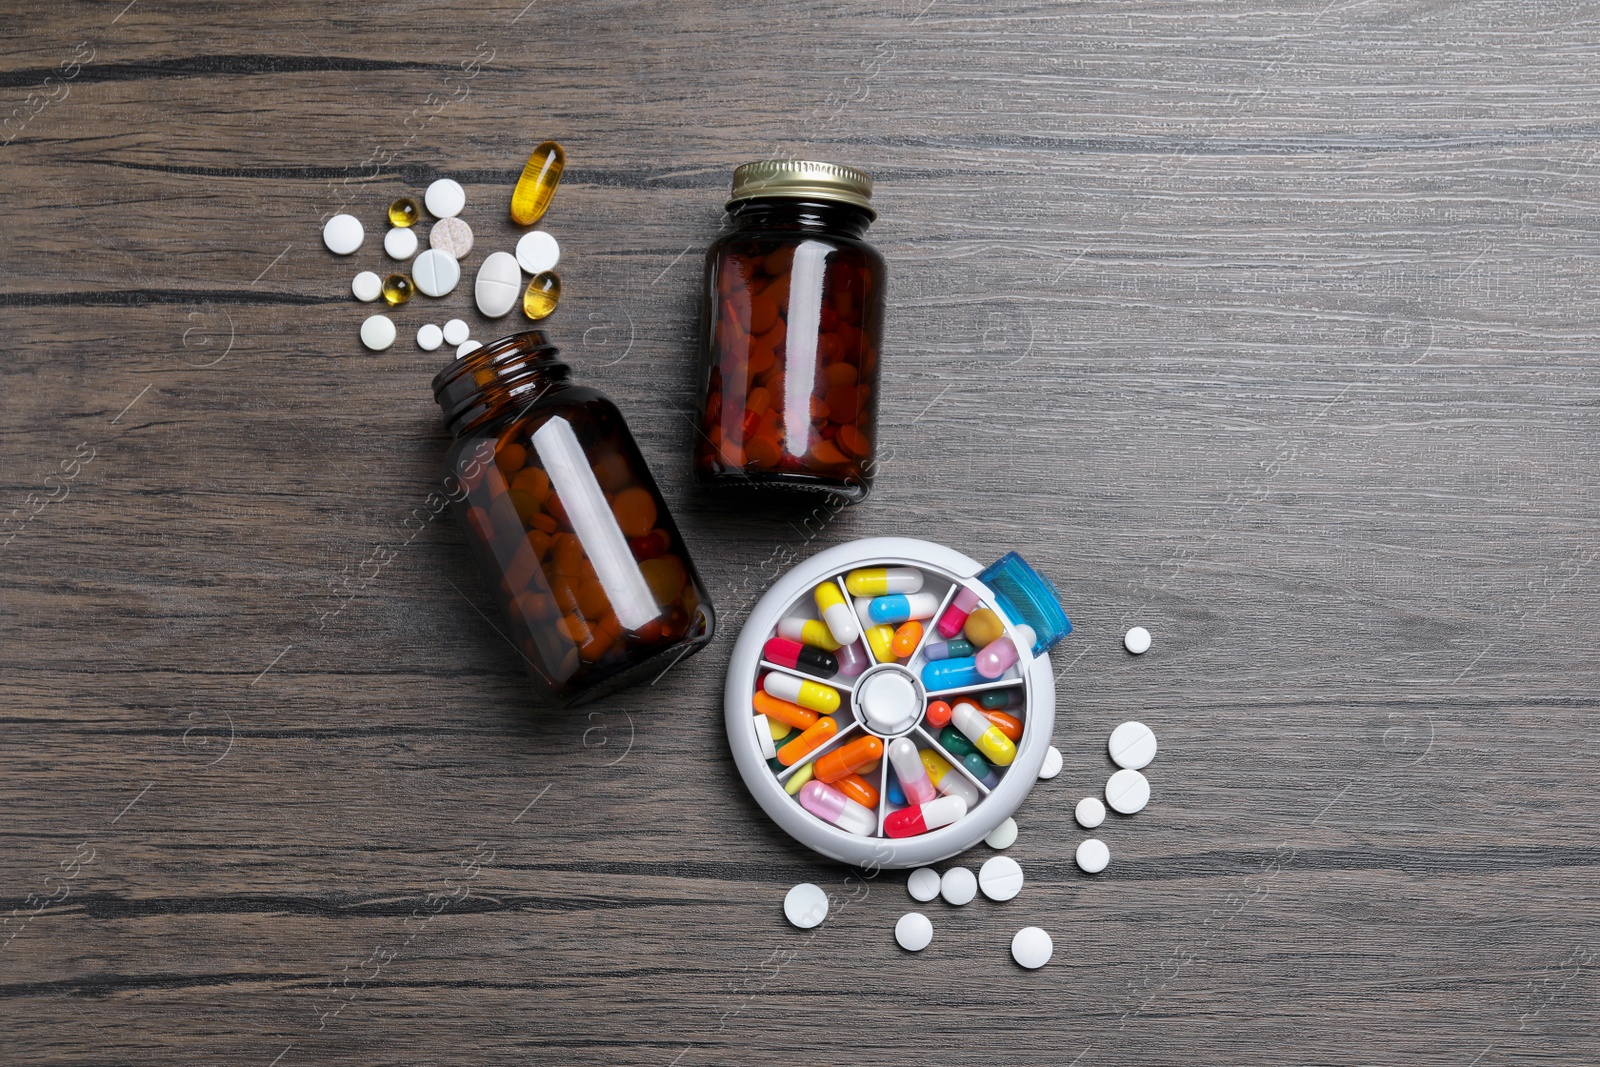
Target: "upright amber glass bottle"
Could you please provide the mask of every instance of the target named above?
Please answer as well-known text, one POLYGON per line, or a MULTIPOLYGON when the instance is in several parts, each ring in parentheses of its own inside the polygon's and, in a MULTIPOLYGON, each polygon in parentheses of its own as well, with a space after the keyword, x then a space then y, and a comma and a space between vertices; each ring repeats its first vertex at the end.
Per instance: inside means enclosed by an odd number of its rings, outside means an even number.
POLYGON ((707 644, 713 633, 714 613, 682 538, 619 410, 603 393, 569 382, 569 370, 541 332, 531 331, 498 340, 456 360, 437 375, 432 385, 446 424, 456 436, 446 458, 446 487, 466 538, 499 603, 532 679, 547 699, 560 705, 585 701, 655 674, 707 644))
POLYGON ((776 160, 741 165, 735 172, 729 211, 732 226, 707 253, 700 372, 703 400, 694 457, 695 478, 704 485, 749 484, 821 491, 857 502, 870 492, 876 459, 876 419, 886 266, 883 258, 862 236, 876 215, 870 203, 872 180, 860 170, 826 163, 776 160))

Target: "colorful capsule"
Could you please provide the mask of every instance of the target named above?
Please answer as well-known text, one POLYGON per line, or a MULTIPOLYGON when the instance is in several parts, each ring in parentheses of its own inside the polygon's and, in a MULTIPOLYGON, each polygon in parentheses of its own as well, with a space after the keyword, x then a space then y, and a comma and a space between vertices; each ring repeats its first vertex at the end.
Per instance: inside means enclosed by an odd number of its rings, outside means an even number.
POLYGON ((929 777, 919 756, 916 744, 908 738, 902 737, 891 742, 888 748, 888 758, 905 795, 911 804, 922 804, 934 798, 937 794, 933 781, 929 777))
POLYGON ((965 769, 970 773, 986 788, 992 790, 1000 784, 1000 779, 997 773, 984 757, 979 753, 973 752, 962 758, 962 763, 965 769))
POLYGON ((926 771, 938 790, 945 795, 961 797, 970 807, 976 805, 980 797, 978 789, 960 773, 955 770, 949 761, 938 753, 931 750, 923 750, 920 755, 926 771))
POLYGON ((890 567, 886 568, 861 568, 849 572, 846 577, 846 588, 853 595, 859 597, 875 597, 891 594, 904 594, 915 593, 921 589, 924 581, 923 571, 912 567, 890 567))
POLYGON ((1025 702, 1025 692, 1018 685, 984 691, 979 697, 979 703, 986 710, 996 710, 1016 706, 1022 706, 1025 702))
POLYGON ((868 613, 873 622, 895 625, 913 619, 931 618, 938 608, 939 598, 929 591, 909 594, 896 594, 877 597, 869 602, 868 613))
POLYGON ((527 226, 537 221, 546 211, 555 193, 564 169, 564 150, 556 141, 546 141, 537 146, 531 155, 513 191, 510 209, 511 220, 518 225, 527 226))
POLYGON ((870 809, 875 809, 879 801, 879 790, 859 773, 851 773, 830 783, 849 798, 870 809))
POLYGON ((867 629, 865 636, 874 657, 879 663, 891 663, 895 661, 892 645, 894 630, 891 626, 885 624, 873 626, 867 629))
POLYGON ((525 315, 529 320, 536 321, 542 320, 554 312, 558 306, 561 294, 561 283, 556 271, 542 271, 531 278, 522 298, 522 305, 525 315))
POLYGON ((861 628, 859 621, 847 602, 843 593, 833 581, 827 581, 817 586, 813 595, 818 610, 835 640, 842 645, 847 644, 860 636, 861 628))
POLYGON ((838 691, 826 685, 777 672, 769 672, 762 680, 762 688, 770 695, 810 709, 825 716, 839 709, 840 699, 838 691))
POLYGON ((781 620, 777 628, 777 635, 786 639, 817 647, 829 652, 837 651, 841 647, 839 642, 835 640, 825 623, 818 620, 794 617, 781 620))
POLYGON ((1014 743, 1020 743, 1023 730, 1023 724, 1021 720, 1009 714, 999 711, 984 710, 983 714, 993 724, 1010 740, 1014 743))
MULTIPOLYGON (((1003 635, 981 649, 974 658, 978 673, 987 679, 992 680, 998 678, 1020 659, 1018 648, 1009 635, 1003 635)), ((1026 625, 1016 627, 1018 635, 1030 650, 1037 639, 1032 628, 1026 625)))
POLYGON ((951 713, 951 706, 943 700, 936 700, 928 705, 925 715, 927 723, 935 729, 941 729, 949 724, 951 713))
POLYGON ((783 666, 815 673, 827 677, 833 676, 838 670, 838 660, 834 655, 819 648, 781 637, 768 639, 763 648, 763 657, 770 662, 783 666))
POLYGON ((947 639, 955 637, 962 629, 969 615, 979 604, 979 594, 969 588, 963 587, 958 592, 937 623, 937 628, 940 634, 947 639))
POLYGON ((1016 757, 1015 745, 1002 731, 999 727, 993 724, 976 705, 964 701, 953 706, 952 713, 952 724, 965 736, 993 763, 999 766, 1009 766, 1016 757))
POLYGON ((869 664, 866 654, 858 640, 838 647, 836 653, 839 664, 839 676, 847 678, 855 678, 864 672, 869 664))
POLYGON ((868 735, 843 745, 818 758, 815 762, 815 778, 823 783, 831 783, 848 774, 855 773, 882 758, 884 751, 883 741, 877 737, 868 735))
POLYGON ((955 796, 944 796, 924 804, 905 808, 886 815, 883 830, 888 837, 898 838, 914 836, 954 823, 966 815, 968 807, 965 801, 955 796))
POLYGON ((901 624, 894 632, 891 643, 892 654, 899 659, 907 659, 912 656, 921 641, 923 634, 923 628, 921 622, 914 620, 910 620, 901 624))
POLYGON ((877 820, 874 813, 832 786, 815 780, 805 784, 799 791, 799 803, 809 811, 825 821, 847 832, 861 836, 870 836, 876 831, 877 820))
POLYGON ((952 724, 941 729, 938 738, 940 744, 945 750, 958 757, 962 757, 969 753, 976 751, 976 747, 952 724))
POLYGON ((823 717, 777 751, 777 759, 786 766, 792 766, 807 755, 814 751, 837 733, 838 727, 835 719, 823 717))
POLYGON ((388 207, 387 216, 390 223, 393 227, 408 228, 415 224, 420 219, 420 207, 414 199, 407 197, 402 197, 392 202, 388 207))
POLYGON ((930 661, 973 656, 977 648, 963 638, 958 638, 945 641, 931 641, 922 647, 925 659, 930 661))
POLYGON ((924 686, 931 692, 976 685, 983 681, 976 668, 974 657, 964 657, 934 661, 926 664, 922 667, 921 676, 924 686))
POLYGON ((795 772, 784 784, 785 791, 789 796, 794 796, 809 782, 813 779, 814 769, 814 763, 807 763, 795 772))
POLYGON ((963 627, 964 636, 980 649, 986 646, 1004 634, 1004 625, 997 613, 992 609, 986 607, 975 610, 968 617, 963 627))
POLYGON ((907 799, 895 773, 891 765, 887 778, 887 798, 890 803, 900 806, 906 806, 907 799))
POLYGON ((784 723, 792 727, 804 730, 815 724, 818 718, 817 713, 793 703, 774 697, 759 688, 754 694, 753 703, 755 711, 766 716, 770 720, 784 723))

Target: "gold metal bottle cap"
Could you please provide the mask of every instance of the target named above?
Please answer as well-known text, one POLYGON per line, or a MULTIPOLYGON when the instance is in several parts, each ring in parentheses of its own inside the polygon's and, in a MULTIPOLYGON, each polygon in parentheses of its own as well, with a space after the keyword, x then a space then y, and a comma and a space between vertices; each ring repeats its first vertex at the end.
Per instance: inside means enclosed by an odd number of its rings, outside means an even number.
POLYGON ((779 197, 826 200, 845 203, 862 208, 874 219, 877 214, 870 204, 873 182, 866 173, 851 167, 823 162, 792 160, 766 160, 739 165, 734 172, 729 207, 741 201, 761 197, 779 197))

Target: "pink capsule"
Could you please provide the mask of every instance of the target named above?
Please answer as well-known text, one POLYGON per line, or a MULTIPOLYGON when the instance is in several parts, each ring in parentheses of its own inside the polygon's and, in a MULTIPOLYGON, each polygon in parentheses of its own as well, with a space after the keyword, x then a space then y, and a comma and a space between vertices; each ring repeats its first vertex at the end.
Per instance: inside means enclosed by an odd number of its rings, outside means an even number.
POLYGON ((969 588, 963 587, 956 595, 937 623, 938 632, 946 638, 952 638, 961 632, 967 618, 979 603, 979 595, 969 588))
POLYGON ((833 652, 838 664, 838 677, 853 678, 864 672, 868 665, 867 657, 858 639, 841 646, 833 652))
MULTIPOLYGON (((975 657, 975 668, 982 677, 992 680, 998 678, 1019 660, 1019 651, 1009 636, 1003 635, 991 642, 978 652, 975 657)), ((1026 625, 1019 625, 1016 631, 1031 649, 1037 637, 1032 628, 1026 625)))
POLYGON ((877 821, 874 813, 833 786, 812 779, 800 789, 798 800, 804 808, 825 821, 850 833, 868 837, 876 831, 877 821))

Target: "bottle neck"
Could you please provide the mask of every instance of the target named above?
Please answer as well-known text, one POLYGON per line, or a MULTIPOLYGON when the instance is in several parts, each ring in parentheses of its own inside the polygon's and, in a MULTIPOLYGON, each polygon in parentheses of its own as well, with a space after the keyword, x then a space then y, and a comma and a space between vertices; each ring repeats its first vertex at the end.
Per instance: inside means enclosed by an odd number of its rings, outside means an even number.
POLYGON ((729 208, 732 224, 735 230, 790 231, 814 232, 862 238, 873 219, 873 214, 865 209, 848 204, 818 200, 803 200, 784 197, 769 197, 739 201, 729 208))
POLYGON ((436 375, 432 386, 446 426, 456 437, 529 407, 550 390, 567 386, 571 369, 556 358, 560 350, 549 343, 541 331, 533 330, 502 338, 453 361, 436 375))

